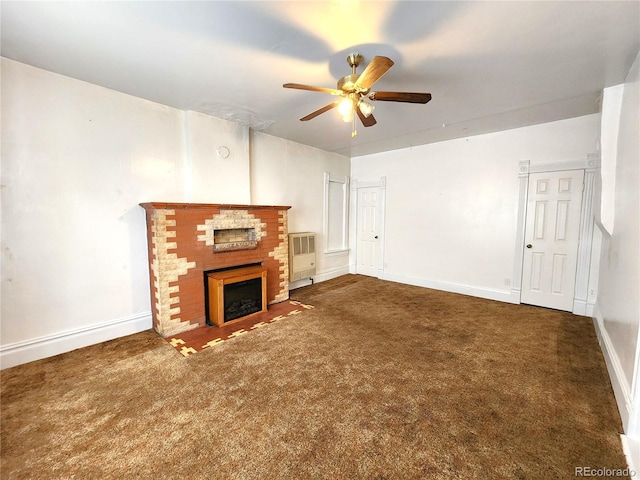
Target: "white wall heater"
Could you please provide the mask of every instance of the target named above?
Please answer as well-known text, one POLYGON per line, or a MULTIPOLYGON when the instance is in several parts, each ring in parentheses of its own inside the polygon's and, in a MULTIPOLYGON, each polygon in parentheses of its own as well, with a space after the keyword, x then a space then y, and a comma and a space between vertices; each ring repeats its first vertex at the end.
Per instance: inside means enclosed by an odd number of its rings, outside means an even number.
POLYGON ((299 233, 289 233, 289 281, 295 281, 310 278, 316 274, 315 233, 305 232, 299 233))

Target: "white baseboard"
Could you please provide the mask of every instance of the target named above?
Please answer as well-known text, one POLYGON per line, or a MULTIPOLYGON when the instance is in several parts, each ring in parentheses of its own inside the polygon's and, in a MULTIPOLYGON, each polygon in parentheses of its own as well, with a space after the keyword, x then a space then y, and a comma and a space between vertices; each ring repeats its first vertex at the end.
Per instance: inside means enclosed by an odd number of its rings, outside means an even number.
POLYGON ((323 272, 314 276, 314 282, 320 282, 325 281, 345 275, 349 273, 349 266, 345 266, 338 269, 323 272))
POLYGON ((584 316, 593 317, 594 309, 594 304, 589 302, 585 300, 580 300, 574 299, 572 314, 584 316))
POLYGON ((152 328, 152 315, 150 311, 128 317, 116 319, 99 324, 58 333, 28 340, 0 346, 0 369, 8 368, 33 361, 53 356, 80 348, 147 330, 152 328))
POLYGON ((386 272, 380 278, 385 280, 439 290, 453 293, 457 293, 471 296, 510 303, 519 303, 519 297, 515 300, 511 290, 498 290, 450 283, 414 277, 410 277, 386 272))
POLYGON ((610 338, 604 326, 604 320, 597 306, 594 309, 593 321, 596 333, 605 361, 607 368, 624 429, 626 430, 628 426, 632 411, 631 392, 630 386, 626 380, 623 370, 610 338))
POLYGON ((345 275, 350 273, 348 265, 337 269, 327 271, 317 274, 312 277, 313 281, 310 279, 305 279, 289 283, 289 290, 293 290, 316 283, 326 281, 340 276, 345 275))
POLYGON ((310 285, 314 283, 310 278, 305 279, 296 281, 291 281, 289 284, 289 291, 290 291, 306 286, 310 285))
POLYGON ((627 435, 622 434, 621 436, 620 434, 623 451, 625 455, 629 469, 628 473, 630 478, 634 478, 638 475, 638 470, 637 466, 640 465, 640 443, 639 439, 631 437, 627 435))

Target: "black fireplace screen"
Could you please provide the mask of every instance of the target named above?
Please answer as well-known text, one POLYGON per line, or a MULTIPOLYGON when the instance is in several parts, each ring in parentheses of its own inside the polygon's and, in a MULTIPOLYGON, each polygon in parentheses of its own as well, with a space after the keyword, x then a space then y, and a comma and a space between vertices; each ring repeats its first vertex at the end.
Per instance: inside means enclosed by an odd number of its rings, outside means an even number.
POLYGON ((261 311, 262 307, 262 291, 261 278, 255 278, 239 282, 228 284, 224 286, 224 320, 225 322, 261 311))

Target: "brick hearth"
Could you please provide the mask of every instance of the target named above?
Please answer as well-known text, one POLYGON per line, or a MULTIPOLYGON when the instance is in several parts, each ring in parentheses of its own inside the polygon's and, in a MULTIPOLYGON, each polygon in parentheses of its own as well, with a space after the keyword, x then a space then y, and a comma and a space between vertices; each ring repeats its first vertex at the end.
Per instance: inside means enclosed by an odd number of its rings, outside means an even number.
POLYGON ((289 299, 288 267, 287 212, 290 206, 262 206, 172 203, 153 202, 140 204, 146 210, 153 327, 161 335, 165 337, 206 325, 204 271, 261 262, 267 269, 267 304, 273 304, 289 299), (214 231, 222 229, 254 229, 256 242, 252 241, 250 247, 238 246, 239 249, 219 250, 214 249, 214 231))

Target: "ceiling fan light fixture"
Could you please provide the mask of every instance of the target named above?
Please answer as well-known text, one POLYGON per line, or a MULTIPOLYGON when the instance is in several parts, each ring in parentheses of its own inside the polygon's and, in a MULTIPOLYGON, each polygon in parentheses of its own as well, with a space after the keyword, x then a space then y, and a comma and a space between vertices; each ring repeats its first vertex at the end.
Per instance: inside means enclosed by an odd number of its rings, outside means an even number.
POLYGON ((338 111, 342 117, 343 121, 346 123, 353 121, 354 107, 351 98, 345 98, 338 104, 338 111))
POLYGON ((372 115, 373 112, 375 108, 376 107, 372 105, 361 99, 358 103, 358 107, 365 118, 367 118, 372 115))
POLYGON ((352 104, 350 99, 349 98, 345 98, 339 103, 338 108, 339 113, 343 116, 349 115, 350 112, 352 112, 352 104))

